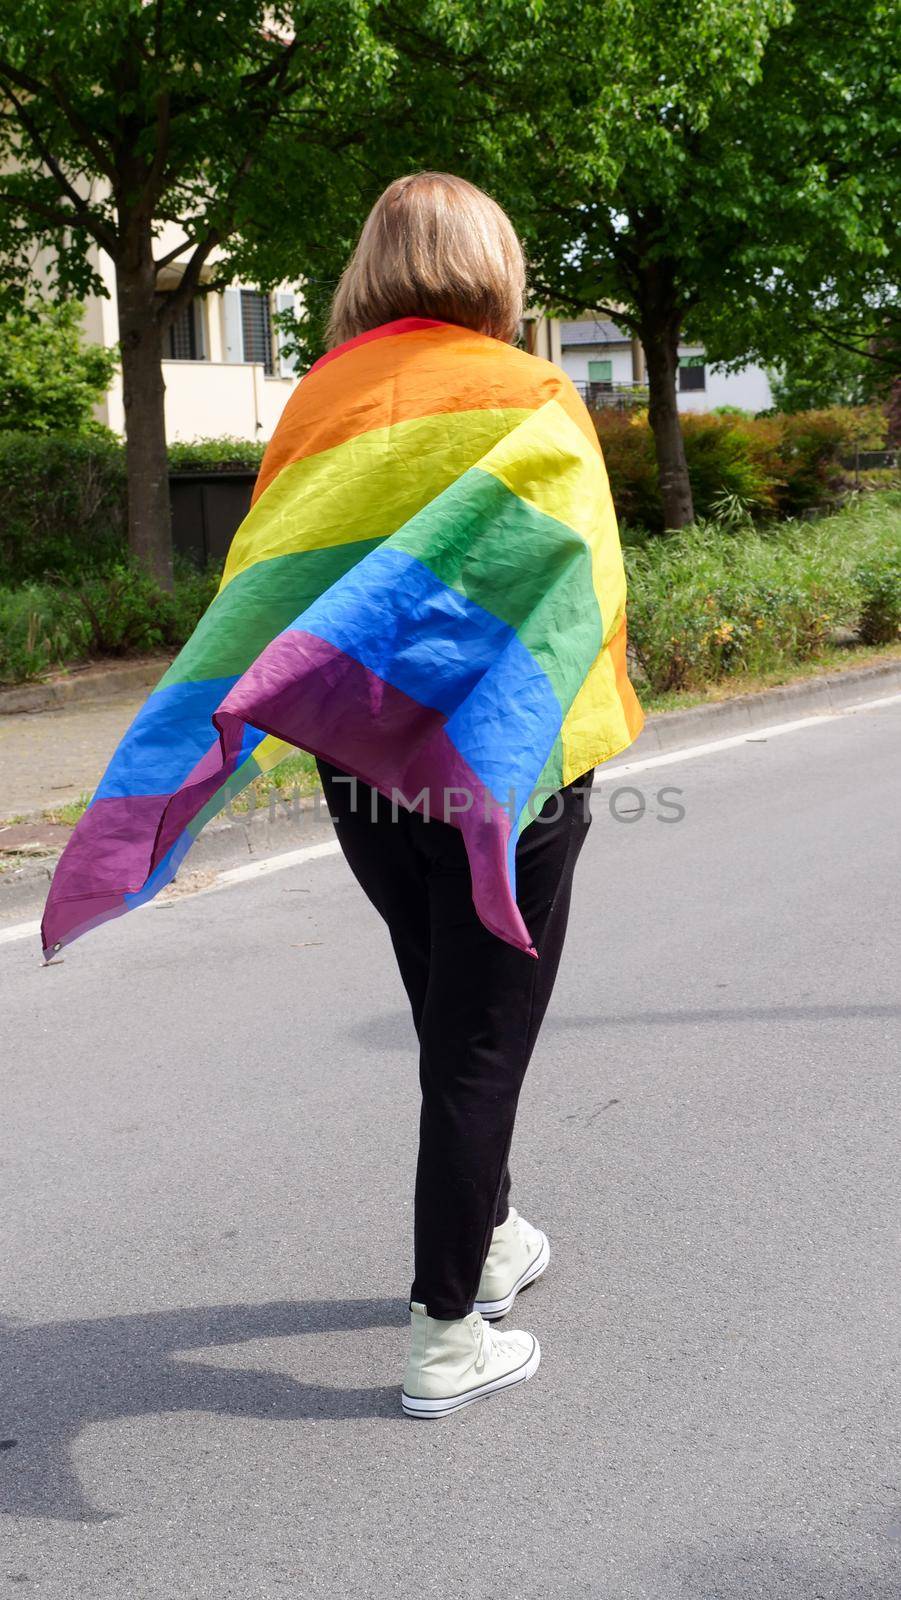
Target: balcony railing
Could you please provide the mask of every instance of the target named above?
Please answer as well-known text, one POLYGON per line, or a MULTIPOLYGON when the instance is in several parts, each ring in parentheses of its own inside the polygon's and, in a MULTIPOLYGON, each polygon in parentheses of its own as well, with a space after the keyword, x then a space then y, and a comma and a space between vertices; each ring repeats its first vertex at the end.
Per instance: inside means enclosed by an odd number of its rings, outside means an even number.
POLYGON ((575 387, 588 408, 596 410, 611 407, 622 410, 648 406, 649 392, 646 384, 623 382, 583 382, 575 382, 575 387))

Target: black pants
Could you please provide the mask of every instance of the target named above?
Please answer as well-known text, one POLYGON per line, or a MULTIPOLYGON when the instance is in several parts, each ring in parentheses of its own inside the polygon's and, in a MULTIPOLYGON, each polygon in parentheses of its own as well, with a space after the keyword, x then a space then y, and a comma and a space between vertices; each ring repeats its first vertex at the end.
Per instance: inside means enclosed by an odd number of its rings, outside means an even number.
POLYGON ((459 829, 395 807, 376 792, 320 760, 319 771, 341 848, 357 880, 388 926, 420 1042, 421 1119, 414 1220, 415 1277, 410 1298, 424 1302, 430 1315, 446 1320, 470 1313, 494 1227, 506 1218, 510 1185, 508 1158, 520 1089, 557 974, 567 924, 573 871, 589 826, 590 772, 552 797, 520 837, 517 848, 517 900, 540 957, 537 961, 486 931, 473 909, 469 864, 459 829))

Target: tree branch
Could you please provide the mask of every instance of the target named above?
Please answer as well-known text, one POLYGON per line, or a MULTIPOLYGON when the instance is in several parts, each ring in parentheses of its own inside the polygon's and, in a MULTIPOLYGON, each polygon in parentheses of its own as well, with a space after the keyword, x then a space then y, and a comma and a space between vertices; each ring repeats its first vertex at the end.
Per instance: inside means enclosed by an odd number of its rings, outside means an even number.
POLYGON ((158 304, 157 321, 161 331, 165 332, 179 315, 190 303, 197 291, 202 270, 213 249, 221 242, 222 234, 213 228, 197 246, 181 277, 177 288, 164 294, 158 304))
POLYGON ((77 221, 115 260, 118 244, 116 232, 92 211, 67 177, 46 143, 33 119, 7 81, 4 87, 15 109, 18 120, 62 192, 72 202, 74 215, 68 218, 67 226, 72 226, 77 221))
POLYGON ((638 333, 638 318, 626 308, 595 299, 562 292, 535 278, 530 274, 530 287, 546 300, 549 304, 566 305, 584 313, 598 313, 618 324, 622 324, 634 334, 638 333))
POLYGON ((48 76, 48 85, 52 90, 56 101, 73 131, 92 155, 99 169, 111 180, 115 177, 114 165, 101 144, 76 108, 72 104, 59 77, 55 71, 48 76))
POLYGON ((155 261, 155 270, 157 274, 170 264, 186 251, 198 242, 195 238, 189 237, 180 242, 180 244, 155 261))
POLYGON ((62 228, 71 228, 73 221, 73 214, 62 209, 58 210, 38 200, 5 191, 0 191, 0 203, 25 210, 47 222, 51 226, 62 228))

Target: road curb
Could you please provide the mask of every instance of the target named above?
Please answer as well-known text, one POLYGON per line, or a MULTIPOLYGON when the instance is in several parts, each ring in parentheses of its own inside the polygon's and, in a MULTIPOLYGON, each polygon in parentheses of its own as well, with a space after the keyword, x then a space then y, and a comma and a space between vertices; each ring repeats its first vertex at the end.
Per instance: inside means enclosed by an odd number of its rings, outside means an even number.
POLYGON ((92 666, 35 683, 0 689, 0 715, 47 711, 84 702, 104 700, 132 690, 154 687, 171 662, 171 656, 155 656, 113 665, 92 666))
MULTIPOLYGON (((901 690, 901 660, 878 663, 679 711, 650 715, 641 736, 621 759, 629 761, 752 730, 782 720, 835 711, 901 690)), ((286 803, 272 794, 268 802, 247 813, 225 812, 208 824, 192 848, 179 880, 289 851, 328 836, 332 826, 321 794, 310 797, 292 796, 286 803)), ((0 873, 0 921, 15 921, 37 913, 49 885, 57 854, 17 860, 0 873)))
MULTIPOLYGON (((285 802, 272 795, 269 802, 245 813, 226 811, 208 823, 191 849, 189 856, 178 876, 179 882, 292 850, 333 836, 332 824, 320 790, 312 796, 293 796, 285 802)), ((11 859, 0 872, 0 924, 37 914, 45 898, 60 851, 11 859)))
POLYGON ((808 714, 827 713, 901 689, 901 659, 831 673, 806 680, 676 711, 650 715, 642 733, 623 759, 665 752, 773 723, 783 716, 798 717, 808 714))

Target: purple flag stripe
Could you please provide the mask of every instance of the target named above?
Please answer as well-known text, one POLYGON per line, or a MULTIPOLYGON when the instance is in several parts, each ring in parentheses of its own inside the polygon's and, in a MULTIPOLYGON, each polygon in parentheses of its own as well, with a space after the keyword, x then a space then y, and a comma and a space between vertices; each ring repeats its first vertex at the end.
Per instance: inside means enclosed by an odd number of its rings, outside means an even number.
POLYGON ((82 818, 56 868, 41 932, 45 951, 53 949, 85 930, 126 909, 125 895, 139 893, 192 820, 229 777, 240 754, 240 747, 224 761, 221 742, 210 724, 210 747, 197 763, 175 795, 108 796, 95 801, 82 818), (85 924, 84 911, 90 905, 91 921, 85 924))
POLYGON ((227 695, 213 719, 222 734, 224 750, 233 758, 246 722, 324 758, 392 799, 396 792, 438 821, 448 820, 462 832, 471 867, 476 911, 489 930, 533 956, 535 951, 512 891, 507 865, 511 820, 446 735, 444 714, 413 699, 328 642, 302 630, 280 634, 227 695), (446 802, 454 813, 446 816, 446 802))

